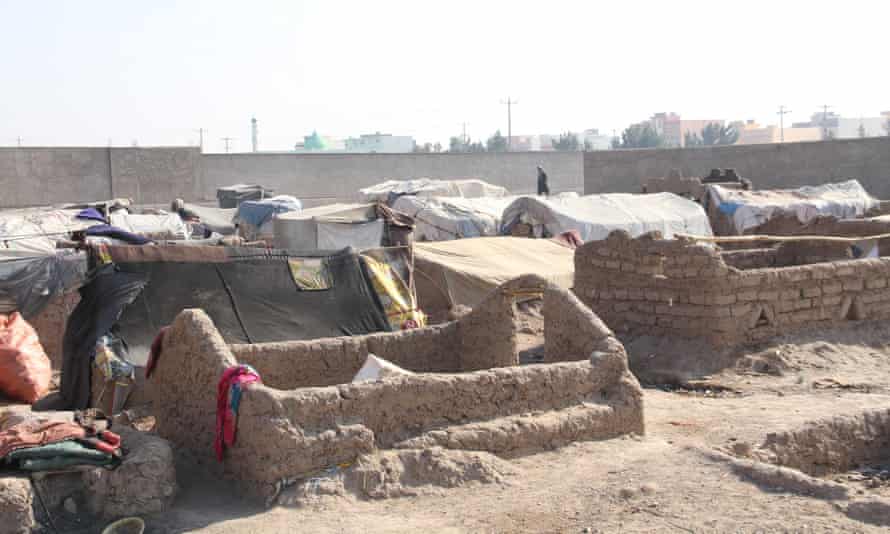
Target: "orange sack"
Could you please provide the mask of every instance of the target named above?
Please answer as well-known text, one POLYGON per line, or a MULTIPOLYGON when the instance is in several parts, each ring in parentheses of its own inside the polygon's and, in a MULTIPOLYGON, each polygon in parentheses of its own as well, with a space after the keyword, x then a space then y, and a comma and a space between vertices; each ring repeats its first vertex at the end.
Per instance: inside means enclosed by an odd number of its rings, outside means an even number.
POLYGON ((8 315, 0 314, 0 391, 7 397, 32 404, 48 393, 52 374, 51 363, 39 341, 37 333, 17 311, 8 315))

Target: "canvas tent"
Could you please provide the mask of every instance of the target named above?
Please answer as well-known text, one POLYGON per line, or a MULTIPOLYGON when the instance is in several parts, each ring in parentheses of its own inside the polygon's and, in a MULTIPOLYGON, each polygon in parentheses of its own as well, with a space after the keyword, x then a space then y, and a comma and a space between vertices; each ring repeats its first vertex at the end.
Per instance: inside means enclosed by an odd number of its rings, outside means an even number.
POLYGON ((102 223, 95 220, 76 219, 76 215, 82 210, 77 209, 29 208, 20 210, 10 210, 0 213, 0 251, 15 251, 33 254, 53 254, 56 250, 56 242, 62 239, 66 239, 71 232, 79 231, 102 223))
POLYGON ((275 247, 293 251, 338 250, 348 246, 361 251, 386 246, 410 245, 415 221, 409 217, 393 210, 382 204, 334 204, 312 208, 296 213, 283 214, 274 220, 275 247))
POLYGON ((107 247, 112 263, 101 265, 88 284, 81 288, 81 300, 70 316, 63 343, 64 354, 61 391, 66 404, 81 409, 90 401, 91 362, 99 337, 112 332, 129 344, 129 360, 138 365, 145 365, 151 344, 161 327, 170 324, 179 312, 187 308, 203 308, 228 343, 254 343, 362 334, 390 329, 384 310, 357 254, 350 250, 327 254, 293 256, 282 252, 243 248, 154 246, 150 247, 107 247))
POLYGON ((81 285, 86 279, 87 270, 86 253, 69 250, 61 250, 51 254, 38 254, 10 252, 0 253, 0 313, 5 314, 18 310, 26 319, 30 319, 42 310, 51 299, 81 285))
POLYGON ((755 232, 759 227, 780 216, 789 216, 795 218, 802 226, 819 216, 832 216, 839 219, 863 217, 870 209, 880 206, 880 201, 871 196, 857 180, 849 180, 844 182, 802 187, 797 189, 779 190, 760 190, 750 191, 730 189, 717 185, 707 185, 706 204, 715 232, 724 235, 738 235, 755 232))
POLYGON ((458 240, 442 242, 416 243, 414 248, 415 282, 419 305, 426 313, 437 314, 456 305, 475 306, 489 293, 501 284, 525 274, 536 274, 563 288, 571 288, 574 280, 574 251, 570 248, 547 239, 536 240, 514 237, 484 237, 472 239, 458 240))
POLYGON ((451 197, 429 197, 401 196, 393 204, 393 209, 410 216, 415 220, 415 240, 420 241, 442 241, 469 237, 492 236, 498 235, 503 210, 517 197, 487 197, 473 198, 451 197))
POLYGON ((552 199, 545 197, 529 196, 518 198, 505 209, 502 218, 501 233, 508 236, 519 223, 530 225, 537 237, 551 237, 576 229, 584 242, 604 239, 614 230, 624 230, 634 237, 657 230, 667 239, 673 238, 674 232, 710 236, 712 232, 706 213, 699 204, 671 193, 651 194, 608 194, 552 199))
POLYGON ((491 197, 502 197, 510 195, 505 188, 476 179, 441 180, 425 178, 418 179, 401 181, 391 180, 360 190, 361 200, 365 202, 383 202, 391 204, 396 198, 406 195, 425 197, 459 197, 468 198, 491 197))
POLYGON ((283 214, 302 211, 302 203, 293 196, 284 195, 261 200, 247 200, 240 203, 233 219, 238 228, 239 235, 249 240, 265 240, 271 242, 274 237, 274 219, 283 214))

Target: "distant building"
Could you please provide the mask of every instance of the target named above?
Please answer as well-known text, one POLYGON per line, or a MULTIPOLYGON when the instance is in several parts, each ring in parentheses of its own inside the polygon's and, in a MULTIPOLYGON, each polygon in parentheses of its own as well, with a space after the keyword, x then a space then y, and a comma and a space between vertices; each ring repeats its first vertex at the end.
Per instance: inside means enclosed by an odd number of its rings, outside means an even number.
POLYGON ((377 132, 373 134, 364 134, 356 138, 351 137, 345 140, 345 151, 352 153, 409 153, 413 151, 415 146, 415 140, 410 136, 396 136, 377 132))
POLYGON ((863 137, 874 137, 885 136, 889 134, 888 129, 890 118, 890 111, 884 111, 877 117, 846 118, 832 112, 818 112, 813 114, 810 121, 805 123, 795 123, 795 127, 802 127, 819 128, 823 138, 845 139, 863 137))
POLYGON ((804 124, 797 124, 784 128, 784 135, 781 128, 775 125, 762 126, 752 120, 744 122, 739 121, 731 124, 738 130, 739 136, 736 144, 765 144, 782 142, 783 137, 785 142, 817 141, 822 139, 822 129, 804 124))
POLYGON ((592 150, 608 150, 612 148, 612 136, 601 134, 598 129, 586 129, 579 136, 579 140, 581 144, 582 148, 592 150))
POLYGON ((685 146, 686 134, 694 134, 700 137, 703 129, 710 124, 716 124, 722 127, 726 122, 722 119, 697 119, 691 120, 685 119, 681 119, 680 115, 674 112, 663 112, 655 114, 647 121, 641 124, 648 123, 662 138, 666 147, 681 147, 685 146))
POLYGON ((313 130, 312 134, 303 138, 303 142, 298 142, 295 146, 294 151, 302 153, 325 152, 343 152, 343 142, 336 139, 319 135, 317 131, 313 130))

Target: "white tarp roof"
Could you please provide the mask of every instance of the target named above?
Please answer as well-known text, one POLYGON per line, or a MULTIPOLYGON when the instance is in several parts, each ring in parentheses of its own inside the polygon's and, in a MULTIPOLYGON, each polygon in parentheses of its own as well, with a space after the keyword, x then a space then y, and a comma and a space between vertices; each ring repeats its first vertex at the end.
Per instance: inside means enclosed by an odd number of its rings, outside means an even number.
POLYGON ((517 196, 501 197, 464 198, 458 197, 436 197, 430 198, 411 196, 402 196, 393 203, 392 208, 413 218, 415 222, 415 241, 442 241, 468 237, 493 236, 498 235, 503 211, 517 196))
POLYGON ((548 235, 555 236, 571 230, 577 230, 584 242, 604 239, 615 229, 625 230, 633 237, 655 230, 660 231, 665 239, 672 239, 675 232, 706 236, 713 235, 705 209, 695 202, 671 193, 652 194, 614 194, 592 195, 571 198, 521 197, 506 207, 502 217, 502 233, 509 233, 513 226, 520 222, 543 227, 548 235))
MULTIPOLYGON (((274 243, 276 248, 305 251, 326 249, 333 243, 348 244, 360 250, 379 246, 382 236, 383 220, 378 224, 368 224, 377 222, 377 214, 374 204, 351 204, 337 203, 294 212, 279 214, 274 220, 274 243), (376 239, 373 245, 368 244, 376 239)), ((341 245, 334 248, 343 248, 341 245)))
POLYGON ((135 234, 144 235, 154 239, 184 240, 189 238, 189 232, 186 225, 177 213, 153 214, 133 214, 120 210, 111 213, 109 217, 111 225, 135 234))
POLYGON ((795 213, 800 223, 806 223, 819 215, 830 215, 839 218, 848 218, 861 217, 870 209, 879 205, 879 201, 870 195, 857 180, 849 180, 844 182, 802 187, 797 189, 779 190, 760 190, 748 191, 729 189, 716 185, 707 186, 708 203, 716 209, 730 216, 737 234, 742 234, 747 230, 761 225, 780 213, 795 213))
MULTIPOLYGON (((415 221, 415 241, 442 241, 461 238, 491 236, 499 235, 502 215, 506 207, 521 196, 468 198, 456 197, 431 197, 401 196, 393 204, 393 209, 411 216, 415 221)), ((557 200, 579 197, 576 193, 562 193, 551 198, 557 200)))
POLYGON ((467 198, 490 197, 503 197, 509 194, 505 188, 477 179, 442 180, 425 178, 404 181, 390 180, 360 190, 361 200, 365 202, 388 201, 391 194, 400 195, 411 195, 427 197, 460 197, 467 198))
POLYGON ((68 238, 67 234, 71 232, 85 229, 91 226, 102 224, 98 221, 77 219, 76 215, 82 210, 78 209, 70 209, 34 208, 35 209, 12 210, 5 212, 0 212, 0 251, 4 250, 19 251, 42 254, 52 254, 56 252, 56 241, 68 238))
POLYGON ((414 244, 415 269, 421 271, 421 276, 416 277, 416 284, 424 284, 430 281, 442 286, 441 290, 447 292, 453 304, 475 306, 489 293, 501 284, 525 274, 535 274, 565 289, 572 288, 574 281, 574 250, 547 239, 534 239, 504 236, 479 238, 414 244))

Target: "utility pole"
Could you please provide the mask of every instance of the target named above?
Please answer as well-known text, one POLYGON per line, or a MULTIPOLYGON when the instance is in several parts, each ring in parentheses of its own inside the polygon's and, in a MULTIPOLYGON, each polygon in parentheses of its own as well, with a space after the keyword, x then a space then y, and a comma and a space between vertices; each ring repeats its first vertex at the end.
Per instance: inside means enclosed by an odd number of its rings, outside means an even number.
POLYGON ((784 144, 784 115, 792 112, 786 109, 784 105, 780 105, 779 108, 778 114, 780 118, 780 142, 784 144))
POLYGON ((22 142, 23 140, 21 136, 18 136, 17 139, 17 146, 20 148, 22 146, 22 142))
POLYGON ((518 101, 513 101, 510 97, 505 101, 500 102, 507 105, 508 131, 507 129, 508 137, 508 151, 512 150, 512 115, 511 111, 514 104, 518 104, 518 101))
POLYGON ((258 151, 258 127, 256 118, 252 116, 251 123, 251 129, 252 149, 253 153, 258 151))
POLYGON ((234 140, 235 140, 235 138, 229 137, 224 137, 220 139, 223 140, 225 144, 225 153, 229 153, 230 146, 230 142, 234 140))
POLYGON ((204 132, 205 132, 204 128, 200 128, 196 130, 199 134, 199 144, 200 150, 203 154, 204 140, 204 132))
POLYGON ((466 129, 467 123, 463 121, 462 126, 462 141, 465 146, 467 143, 467 136, 466 129))
POLYGON ((826 104, 822 106, 823 112, 822 128, 822 132, 823 140, 829 138, 829 134, 830 130, 829 130, 827 117, 828 115, 828 110, 834 106, 826 104))

